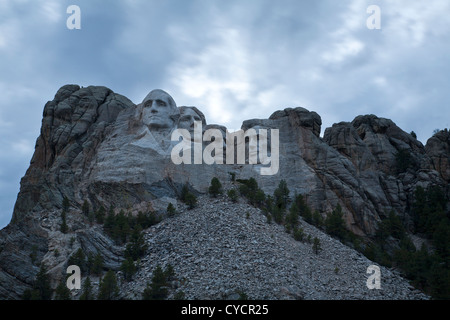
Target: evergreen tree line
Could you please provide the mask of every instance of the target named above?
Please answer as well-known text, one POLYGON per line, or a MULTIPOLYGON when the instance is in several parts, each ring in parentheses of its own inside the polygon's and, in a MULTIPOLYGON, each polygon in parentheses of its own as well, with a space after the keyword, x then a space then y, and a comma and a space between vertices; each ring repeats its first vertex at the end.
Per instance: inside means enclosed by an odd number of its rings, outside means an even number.
POLYGON ((367 248, 366 255, 371 259, 387 266, 397 266, 412 283, 416 287, 431 295, 434 299, 450 299, 450 220, 449 213, 445 211, 448 201, 443 190, 438 186, 431 186, 426 189, 417 186, 414 195, 414 202, 412 210, 414 233, 428 239, 433 246, 429 249, 424 244, 417 250, 409 237, 405 226, 397 214, 391 211, 386 219, 379 224, 378 230, 373 244, 367 248), (398 244, 396 250, 388 250, 388 243, 392 243, 393 240, 398 244))
MULTIPOLYGON (((272 195, 267 195, 259 188, 255 179, 251 178, 247 180, 236 179, 240 184, 238 191, 228 191, 229 198, 233 201, 237 201, 237 193, 246 198, 251 204, 262 209, 266 214, 268 222, 274 221, 285 226, 287 232, 291 230, 295 239, 301 241, 315 242, 314 252, 320 252, 320 242, 318 238, 312 241, 304 234, 302 228, 298 227, 298 218, 302 217, 305 221, 317 227, 346 244, 361 252, 370 259, 388 267, 395 266, 399 268, 414 286, 426 292, 436 299, 450 299, 450 220, 449 213, 445 211, 448 201, 443 190, 437 186, 432 186, 426 190, 419 186, 415 192, 415 200, 412 210, 414 233, 427 237, 433 245, 432 252, 423 245, 420 250, 416 250, 400 217, 392 210, 380 224, 372 243, 363 243, 362 239, 347 229, 343 217, 342 207, 338 204, 335 209, 324 218, 318 211, 312 211, 301 194, 295 195, 293 201, 289 200, 289 190, 285 181, 281 181, 272 195), (389 239, 394 239, 398 245, 398 249, 392 250, 388 245, 389 239)), ((409 158, 402 153, 398 158, 402 171, 410 166, 409 158)))
POLYGON ((188 209, 192 209, 196 207, 197 203, 197 198, 194 193, 190 191, 187 183, 185 184, 184 184, 180 193, 179 198, 181 201, 187 205, 188 205, 188 209))

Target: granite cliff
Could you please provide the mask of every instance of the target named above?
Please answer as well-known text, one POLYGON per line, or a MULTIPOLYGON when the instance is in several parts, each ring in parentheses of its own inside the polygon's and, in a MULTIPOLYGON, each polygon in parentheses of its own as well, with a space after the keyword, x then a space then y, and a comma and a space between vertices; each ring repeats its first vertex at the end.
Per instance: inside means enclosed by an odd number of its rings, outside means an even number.
MULTIPOLYGON (((352 122, 340 122, 327 129, 321 138, 321 119, 318 114, 300 107, 276 111, 267 119, 253 119, 242 122, 242 130, 279 129, 279 170, 273 175, 260 175, 260 169, 266 163, 244 164, 174 164, 169 153, 175 145, 170 136, 175 127, 192 133, 195 129, 194 121, 200 121, 204 129, 213 129, 226 133, 224 126, 208 124, 202 112, 194 107, 178 107, 169 94, 155 89, 137 106, 127 98, 104 87, 93 86, 82 88, 76 85, 65 85, 44 108, 41 131, 30 166, 22 180, 11 223, 0 232, 0 299, 19 299, 25 290, 31 286, 41 263, 45 263, 50 271, 53 288, 63 277, 68 259, 79 247, 87 254, 102 254, 105 269, 119 270, 124 257, 124 246, 113 241, 100 227, 81 214, 84 202, 94 211, 104 208, 114 208, 115 214, 124 211, 135 217, 139 212, 154 212, 164 219, 162 224, 145 229, 149 249, 135 279, 135 288, 142 286, 137 279, 144 281, 150 276, 148 264, 155 252, 163 264, 170 260, 175 264, 185 252, 176 254, 178 246, 187 246, 179 234, 171 242, 169 233, 178 231, 187 236, 190 232, 185 227, 193 219, 201 219, 192 229, 203 223, 218 224, 222 214, 241 214, 249 209, 230 202, 223 206, 224 199, 207 206, 211 200, 205 196, 213 176, 232 187, 231 175, 238 179, 254 178, 265 193, 272 194, 281 180, 286 181, 292 196, 302 193, 308 206, 325 218, 339 203, 348 230, 368 241, 377 233, 379 223, 393 210, 408 228, 414 228, 411 213, 414 191, 419 186, 439 185, 449 195, 450 165, 450 133, 442 130, 428 140, 425 146, 390 120, 371 115, 358 116, 352 122), (189 218, 194 211, 187 210, 178 199, 184 185, 203 202, 197 213, 200 217, 189 218), (64 198, 68 200, 67 224, 70 232, 60 232, 60 217, 64 198), (165 217, 167 207, 170 202, 183 214, 174 219, 165 217), (163 251, 163 243, 177 243, 163 251)), ((233 248, 237 258, 226 269, 224 277, 239 277, 241 268, 260 268, 275 271, 267 261, 271 257, 282 260, 275 252, 284 250, 283 243, 288 246, 286 263, 296 254, 313 254, 291 243, 277 227, 259 227, 257 217, 226 233, 231 237, 243 233, 243 243, 225 237, 210 240, 215 243, 209 253, 233 248), (281 238, 267 247, 266 254, 258 255, 252 245, 268 242, 268 233, 281 238), (242 266, 242 250, 251 250, 252 265, 242 266)), ((339 290, 338 298, 366 298, 359 287, 358 292, 346 291, 352 284, 352 275, 361 275, 361 270, 350 271, 349 253, 316 229, 311 230, 329 249, 328 255, 335 257, 334 264, 323 264, 329 268, 339 265, 348 269, 340 288, 313 285, 315 278, 333 282, 324 276, 315 275, 307 280, 301 276, 313 271, 314 258, 308 258, 309 264, 295 265, 298 273, 289 277, 290 270, 279 276, 282 283, 275 293, 262 296, 268 287, 262 284, 260 289, 250 289, 252 282, 245 289, 260 298, 331 298, 339 290), (305 287, 301 289, 300 281, 305 281, 305 287)), ((221 298, 231 291, 220 283, 201 291, 202 281, 197 279, 198 285, 185 288, 188 298, 221 298)), ((394 285, 385 298, 407 298, 412 290, 399 274, 393 281, 399 289, 396 296, 394 285)), ((212 258, 203 252, 192 263, 200 269, 188 269, 175 265, 175 271, 186 277, 202 270, 200 261, 212 258)), ((121 286, 121 298, 136 298, 137 294, 126 281, 121 286)), ((230 263, 214 255, 218 265, 230 263)), ((252 216, 264 216, 262 212, 254 212, 252 216)), ((423 297, 417 292, 411 298, 423 297)), ((384 298, 372 294, 368 298, 384 298)), ((197 230, 200 237, 206 231, 197 230)), ((250 142, 243 141, 248 150, 250 142)), ((228 142, 224 133, 223 144, 228 142)))

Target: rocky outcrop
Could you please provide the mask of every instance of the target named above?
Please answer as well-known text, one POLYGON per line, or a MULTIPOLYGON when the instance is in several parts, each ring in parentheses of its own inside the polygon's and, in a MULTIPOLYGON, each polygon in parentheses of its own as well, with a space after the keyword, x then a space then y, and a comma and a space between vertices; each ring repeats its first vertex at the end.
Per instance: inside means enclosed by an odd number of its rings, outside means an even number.
POLYGON ((450 181, 450 132, 446 129, 438 132, 431 137, 427 142, 425 148, 427 154, 431 160, 431 164, 430 169, 433 169, 440 173, 443 180, 448 184, 450 181))
MULTIPOLYGON (((406 222, 410 221, 410 208, 415 187, 436 184, 445 187, 448 194, 449 168, 449 133, 443 130, 429 139, 425 147, 413 137, 399 128, 393 121, 372 115, 358 116, 351 122, 340 122, 325 130, 323 138, 320 137, 322 121, 317 113, 298 107, 276 111, 267 119, 251 119, 243 122, 242 130, 254 129, 258 133, 263 129, 279 131, 279 154, 279 168, 274 175, 260 175, 260 169, 268 166, 259 159, 257 164, 206 164, 175 164, 171 156, 171 149, 180 141, 172 141, 171 136, 177 129, 185 129, 184 134, 194 134, 195 130, 194 120, 200 121, 204 130, 213 129, 223 135, 223 147, 227 145, 226 127, 208 123, 201 111, 194 107, 177 107, 175 101, 163 90, 154 90, 138 105, 105 87, 66 85, 44 107, 41 131, 29 169, 23 178, 10 226, 0 231, 0 297, 16 299, 25 288, 29 287, 41 261, 46 261, 59 278, 69 255, 79 248, 91 253, 101 253, 108 267, 117 270, 123 258, 123 248, 118 247, 98 228, 87 226, 88 222, 80 213, 83 202, 87 201, 92 210, 113 207, 134 214, 151 211, 164 212, 169 202, 175 204, 183 186, 187 184, 191 191, 199 195, 206 193, 213 177, 218 177, 220 181, 229 181, 231 172, 238 180, 254 177, 265 193, 272 193, 282 179, 286 181, 292 195, 302 194, 310 207, 325 217, 340 203, 348 229, 363 237, 373 237, 380 221, 393 209, 406 222), (64 196, 69 199, 71 210, 68 217, 72 234, 67 236, 59 231, 61 206, 64 196)), ((193 138, 192 152, 196 147, 205 152, 208 141, 197 141, 193 138)), ((327 297, 328 293, 314 295, 302 292, 297 294, 311 298, 327 297)), ((246 146, 248 162, 250 142, 246 141, 246 146)), ((207 294, 192 292, 191 298, 207 294)), ((269 150, 274 142, 269 132, 269 150)))
POLYGON ((51 209, 61 205, 64 195, 73 200, 74 186, 78 174, 85 167, 95 153, 98 146, 107 135, 110 124, 114 122, 120 111, 135 105, 125 97, 114 93, 106 87, 93 87, 81 88, 76 85, 65 85, 57 92, 54 99, 45 105, 40 136, 37 140, 34 154, 31 160, 30 166, 22 180, 20 192, 14 210, 12 221, 16 222, 22 219, 29 212, 35 210, 51 209))

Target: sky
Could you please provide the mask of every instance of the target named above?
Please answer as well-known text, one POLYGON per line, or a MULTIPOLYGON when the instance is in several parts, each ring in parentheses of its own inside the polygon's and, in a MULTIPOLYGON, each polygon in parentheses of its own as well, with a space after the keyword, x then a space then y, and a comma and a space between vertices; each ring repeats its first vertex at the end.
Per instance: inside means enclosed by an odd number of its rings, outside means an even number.
POLYGON ((20 186, 20 181, 29 166, 36 140, 39 135, 44 106, 64 84, 105 86, 138 104, 152 89, 159 88, 171 94, 178 106, 196 106, 206 115, 207 122, 224 125, 230 129, 239 129, 244 119, 267 118, 276 110, 301 106, 320 115, 323 123, 321 134, 334 123, 353 120, 357 115, 370 114, 392 119, 399 127, 408 132, 414 131, 424 145, 434 130, 450 127, 450 53, 450 0, 325 0, 311 1, 289 0, 120 0, 0 0, 0 229, 9 223, 20 186), (73 22, 73 11, 66 12, 71 4, 80 7, 80 29, 69 29, 66 21, 73 22), (379 20, 375 20, 374 11, 367 9, 374 4, 380 9, 379 20), (368 28, 370 24, 379 21, 379 29, 368 28))

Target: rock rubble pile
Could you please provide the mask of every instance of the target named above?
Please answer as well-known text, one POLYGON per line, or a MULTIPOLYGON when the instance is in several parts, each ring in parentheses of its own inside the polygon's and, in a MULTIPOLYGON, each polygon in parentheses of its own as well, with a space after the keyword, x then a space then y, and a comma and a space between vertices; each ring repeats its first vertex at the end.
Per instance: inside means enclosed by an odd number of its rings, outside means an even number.
POLYGON ((319 299, 323 300, 358 299, 427 299, 428 297, 416 290, 397 272, 381 266, 381 289, 368 289, 366 284, 369 276, 366 272, 368 267, 374 263, 359 253, 302 220, 301 225, 306 235, 319 238, 322 250, 318 254, 314 253, 311 243, 297 241, 285 231, 283 226, 268 222, 262 211, 243 202, 233 203, 224 197, 216 199, 201 196, 198 207, 191 210, 178 206, 179 213, 174 217, 167 219, 145 231, 145 238, 148 245, 148 253, 141 261, 139 270, 132 281, 124 284, 123 290, 124 298, 133 299, 140 299, 141 294, 150 280, 154 269, 159 265, 165 267, 170 264, 174 267, 176 278, 176 291, 183 291, 186 299, 236 299, 243 293, 250 299, 319 299))

